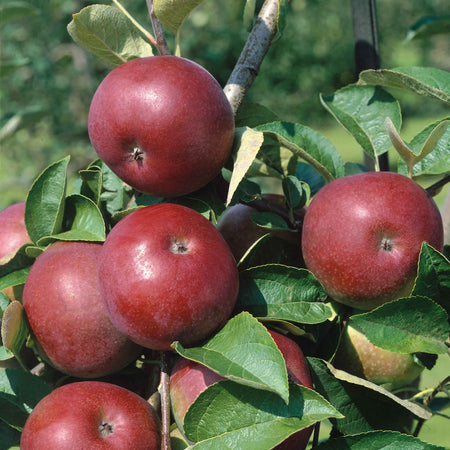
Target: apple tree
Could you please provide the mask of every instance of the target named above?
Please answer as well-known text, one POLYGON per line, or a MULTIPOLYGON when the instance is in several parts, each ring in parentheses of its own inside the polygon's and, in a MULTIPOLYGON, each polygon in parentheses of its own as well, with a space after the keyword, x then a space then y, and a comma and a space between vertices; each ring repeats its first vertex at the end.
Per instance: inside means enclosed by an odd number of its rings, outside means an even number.
MULTIPOLYGON (((244 25, 252 29, 225 86, 220 86, 212 75, 183 53, 182 25, 202 0, 146 1, 153 31, 146 30, 118 0, 111 5, 92 4, 75 13, 67 28, 74 41, 112 69, 94 94, 86 127, 98 158, 79 171, 74 186, 68 184, 69 155, 48 165, 36 178, 23 202, 0 212, 0 306, 2 313, 0 357, 0 448, 45 448, 111 448, 286 449, 395 448, 444 449, 419 438, 423 423, 444 412, 450 401, 448 376, 429 386, 419 384, 421 375, 435 369, 437 360, 449 366, 450 249, 444 242, 443 220, 433 198, 450 180, 450 117, 443 117, 421 130, 407 143, 401 136, 402 113, 399 90, 450 104, 450 73, 431 67, 403 67, 362 70, 357 81, 327 96, 317 94, 324 108, 355 138, 371 164, 344 163, 338 149, 323 135, 304 124, 284 121, 266 107, 245 100, 271 45, 282 45, 289 9, 287 0, 246 1, 243 7, 244 25), (400 158, 396 170, 380 171, 379 159, 393 146, 400 158)), ((437 24, 422 24, 421 34, 432 34, 437 24)))

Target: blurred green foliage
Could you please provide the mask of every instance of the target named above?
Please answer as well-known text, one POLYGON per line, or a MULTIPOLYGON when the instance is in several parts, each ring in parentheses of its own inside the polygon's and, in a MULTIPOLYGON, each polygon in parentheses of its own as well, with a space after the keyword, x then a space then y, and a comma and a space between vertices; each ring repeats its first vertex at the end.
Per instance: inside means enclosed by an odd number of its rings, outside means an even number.
MULTIPOLYGON (((9 128, 20 130, 0 140, 0 209, 13 202, 23 200, 34 178, 50 163, 68 154, 72 155, 71 171, 75 172, 97 157, 87 136, 87 118, 91 96, 110 68, 75 44, 67 33, 66 27, 73 13, 94 2, 70 0, 37 0, 29 3, 29 14, 7 21, 0 21, 1 43, 0 90, 0 129, 7 123, 9 128)), ((355 80, 350 0, 330 2, 322 0, 291 0, 288 21, 283 36, 271 47, 260 72, 246 99, 261 103, 275 111, 282 119, 308 125, 320 131, 333 126, 334 120, 320 104, 319 93, 329 94, 355 80)), ((209 0, 202 3, 184 24, 181 36, 181 55, 202 63, 224 86, 249 33, 243 26, 242 16, 245 0, 209 0)), ((445 14, 448 0, 412 0, 405 2, 377 1, 378 26, 382 68, 412 65, 432 66, 450 71, 450 59, 448 53, 448 34, 405 42, 408 28, 421 17, 445 14)), ((399 97, 405 118, 416 116, 424 117, 443 115, 442 103, 401 92, 399 97)), ((145 1, 123 0, 123 4, 139 22, 150 30, 151 26, 145 1)), ((168 33, 169 45, 174 48, 174 36, 168 33)), ((17 1, 6 1, 5 4, 24 4, 17 1)))

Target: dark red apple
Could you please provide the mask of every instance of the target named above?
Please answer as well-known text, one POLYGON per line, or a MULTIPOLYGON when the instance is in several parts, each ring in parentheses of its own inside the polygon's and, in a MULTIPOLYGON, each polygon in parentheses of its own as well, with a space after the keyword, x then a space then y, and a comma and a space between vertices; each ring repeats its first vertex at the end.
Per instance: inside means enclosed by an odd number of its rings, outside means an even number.
POLYGON ((99 86, 92 99, 88 120, 89 135, 93 146, 102 160, 124 181, 139 191, 158 196, 170 197, 183 195, 203 187, 217 175, 229 157, 234 135, 234 119, 230 105, 220 86, 210 73, 192 61, 177 56, 154 56, 132 60, 119 66, 109 73, 99 86))
POLYGON ((416 275, 419 252, 424 240, 441 252, 443 245, 443 226, 439 211, 432 198, 417 183, 402 175, 389 172, 370 172, 343 177, 333 181, 321 189, 311 202, 304 219, 302 242, 303 255, 307 268, 317 277, 331 297, 337 301, 361 309, 370 309, 392 300, 409 295, 416 275))
MULTIPOLYGON (((228 244, 236 260, 239 261, 249 248, 261 237, 269 233, 294 244, 301 247, 301 231, 269 230, 256 224, 252 219, 251 215, 260 211, 250 205, 238 203, 230 207, 220 218, 217 224, 217 228, 221 233, 228 244)), ((272 194, 263 194, 263 199, 267 201, 269 205, 273 205, 282 211, 287 212, 286 208, 284 204, 285 199, 282 195, 272 194)), ((299 256, 299 265, 302 261, 299 256)), ((305 212, 301 212, 302 217, 305 212)))
POLYGON ((34 336, 45 359, 58 370, 73 376, 90 378, 102 376, 118 371, 133 361, 139 355, 140 347, 129 340, 113 326, 109 318, 98 287, 97 270, 101 244, 82 242, 56 242, 44 251, 35 261, 26 280, 23 296, 23 305, 34 336))
MULTIPOLYGON (((172 371, 170 379, 170 395, 172 412, 179 429, 183 431, 183 425, 184 417, 188 409, 200 394, 210 385, 225 378, 223 378, 205 366, 190 360, 180 358, 175 364, 172 371)), ((303 385, 309 388, 313 388, 313 385, 307 362, 299 346, 291 339, 279 333, 268 330, 280 351, 285 359, 289 380, 291 382, 303 385)), ((312 426, 295 433, 276 447, 277 450, 301 450, 305 449, 309 440, 312 430, 312 426)))
POLYGON ((81 449, 98 450, 102 449, 133 450, 160 450, 160 424, 156 414, 150 405, 142 398, 133 392, 112 384, 94 381, 84 381, 65 385, 54 390, 37 404, 26 421, 21 437, 20 446, 21 450, 77 450, 81 449))
POLYGON ((344 370, 361 378, 364 378, 374 383, 386 385, 387 389, 396 389, 409 384, 419 376, 423 369, 423 367, 415 362, 413 355, 396 353, 383 349, 372 344, 362 332, 350 325, 346 325, 341 340, 340 344, 333 361, 333 365, 337 368, 344 370))
POLYGON ((1 211, 0 212, 0 260, 13 252, 15 252, 23 245, 31 242, 30 238, 27 232, 24 219, 25 206, 25 202, 19 202, 11 205, 1 211))
POLYGON ((117 328, 132 340, 148 348, 156 350, 169 350, 172 341, 180 341, 185 347, 197 344, 224 325, 231 313, 236 302, 238 290, 238 274, 235 260, 222 236, 208 220, 194 210, 175 204, 161 203, 136 210, 120 221, 108 235, 101 252, 99 266, 99 283, 112 321, 117 328))

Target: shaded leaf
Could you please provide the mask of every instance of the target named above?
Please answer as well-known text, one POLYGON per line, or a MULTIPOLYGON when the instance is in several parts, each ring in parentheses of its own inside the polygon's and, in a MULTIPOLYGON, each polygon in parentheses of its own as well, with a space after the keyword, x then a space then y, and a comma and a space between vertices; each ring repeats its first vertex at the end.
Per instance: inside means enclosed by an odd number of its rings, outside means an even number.
POLYGON ((74 41, 79 45, 92 53, 110 65, 116 66, 133 59, 140 57, 152 56, 153 53, 151 45, 143 39, 139 31, 125 15, 118 9, 112 6, 97 4, 85 7, 78 13, 73 15, 73 19, 68 25, 67 30, 74 41))
POLYGON ((229 448, 247 450, 258 450, 272 447, 281 442, 296 431, 310 426, 316 422, 332 417, 337 418, 343 417, 339 412, 316 392, 300 385, 290 385, 289 404, 284 403, 280 397, 270 392, 263 392, 233 382, 225 379, 204 390, 187 411, 184 422, 184 428, 187 438, 196 443, 191 448, 198 449, 210 449, 229 448))
POLYGON ((337 91, 331 96, 321 96, 321 101, 324 106, 352 135, 362 148, 369 156, 374 157, 386 152, 392 145, 385 127, 385 121, 386 117, 390 117, 397 130, 401 125, 401 116, 400 107, 396 99, 386 91, 380 87, 351 85, 337 91))
POLYGON ((21 1, 11 1, 0 6, 0 26, 6 23, 19 18, 30 15, 36 14, 40 11, 33 5, 27 2, 21 1))
POLYGON ((225 326, 204 345, 200 347, 184 349, 178 342, 173 345, 174 350, 182 356, 205 365, 226 378, 259 389, 271 391, 281 396, 287 404, 288 400, 288 382, 285 362, 281 353, 266 328, 247 312, 243 312, 229 320, 225 326))
POLYGON ((240 272, 240 288, 236 307, 241 310, 247 310, 255 316, 263 318, 278 319, 310 324, 323 322, 332 316, 331 308, 323 302, 327 296, 322 286, 308 270, 274 264, 250 268, 240 272))
POLYGON ((259 125, 280 120, 279 119, 278 116, 272 111, 266 107, 260 104, 256 103, 248 102, 244 101, 242 105, 239 108, 237 114, 235 118, 235 122, 236 128, 243 127, 248 127, 253 128, 259 125))
POLYGON ((14 299, 8 306, 4 312, 1 322, 1 337, 4 347, 15 355, 19 354, 28 335, 28 326, 25 317, 25 313, 22 304, 14 299))
POLYGON ((286 222, 282 217, 275 213, 267 212, 257 212, 250 215, 252 221, 258 225, 269 230, 287 230, 287 231, 291 230, 286 222))

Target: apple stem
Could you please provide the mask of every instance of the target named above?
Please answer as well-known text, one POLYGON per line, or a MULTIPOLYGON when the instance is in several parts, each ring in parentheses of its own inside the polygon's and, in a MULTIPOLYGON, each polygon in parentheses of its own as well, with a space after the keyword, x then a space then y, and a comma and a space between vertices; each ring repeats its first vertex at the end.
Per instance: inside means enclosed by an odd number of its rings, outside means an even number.
POLYGON ((314 426, 314 431, 313 435, 312 448, 314 448, 318 445, 319 441, 320 427, 320 422, 317 422, 314 426))
POLYGON ((155 45, 161 55, 170 55, 171 53, 169 49, 168 45, 166 41, 163 27, 161 23, 155 15, 154 10, 153 0, 147 0, 146 2, 156 40, 155 45))
POLYGON ((427 193, 432 197, 433 197, 438 194, 441 190, 443 186, 450 182, 450 175, 448 175, 443 178, 435 183, 426 188, 427 193))
POLYGON ((225 94, 229 101, 234 114, 236 114, 247 92, 257 75, 263 60, 278 30, 278 22, 279 0, 266 0, 261 9, 252 30, 249 35, 246 43, 224 89, 225 94))
POLYGON ((171 450, 170 439, 170 410, 169 387, 169 376, 168 369, 167 356, 166 352, 162 351, 160 352, 161 360, 160 383, 158 389, 160 393, 161 407, 161 450, 171 450))

